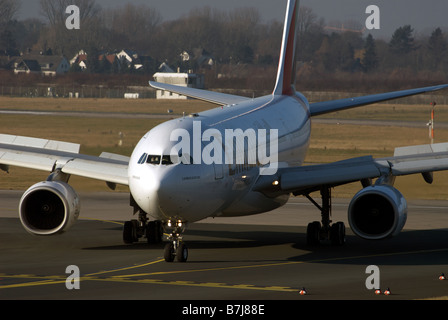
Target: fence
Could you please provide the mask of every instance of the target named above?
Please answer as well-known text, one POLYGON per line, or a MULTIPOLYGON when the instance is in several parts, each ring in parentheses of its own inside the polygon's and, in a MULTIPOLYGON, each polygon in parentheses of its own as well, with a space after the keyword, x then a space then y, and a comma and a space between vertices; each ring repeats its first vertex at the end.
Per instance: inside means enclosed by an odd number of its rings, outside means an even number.
POLYGON ((0 96, 23 97, 41 97, 88 98, 124 98, 125 94, 132 93, 131 97, 146 98, 155 98, 155 90, 148 87, 135 86, 114 88, 108 88, 101 86, 6 86, 2 85, 0 88, 0 96))
MULTIPOLYGON (((62 97, 85 98, 124 98, 126 94, 132 94, 128 96, 137 97, 141 99, 156 98, 156 91, 148 86, 134 86, 109 88, 102 86, 70 86, 66 85, 50 86, 8 86, 2 85, 0 88, 0 96, 23 97, 62 97)), ((392 104, 428 104, 434 101, 439 105, 448 105, 448 95, 445 90, 443 91, 403 98, 386 102, 392 104)), ((305 96, 311 102, 334 100, 365 95, 364 93, 355 93, 329 92, 323 91, 321 92, 302 92, 305 96)), ((228 90, 217 90, 227 93, 251 97, 255 97, 271 93, 267 91, 234 90, 226 89, 228 90)))

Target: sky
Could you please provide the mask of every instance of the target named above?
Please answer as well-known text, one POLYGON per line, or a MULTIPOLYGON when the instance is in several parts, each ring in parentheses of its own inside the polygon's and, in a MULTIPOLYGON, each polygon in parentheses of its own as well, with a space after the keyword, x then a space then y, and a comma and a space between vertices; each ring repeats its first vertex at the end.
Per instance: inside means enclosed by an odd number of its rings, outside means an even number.
MULTIPOLYGON (((428 35, 437 27, 441 27, 448 31, 448 0, 301 0, 301 5, 310 7, 319 18, 324 18, 326 22, 355 20, 364 25, 369 15, 365 13, 367 5, 377 5, 380 10, 380 30, 366 30, 375 37, 384 38, 389 38, 397 28, 409 24, 417 34, 428 35)), ((135 4, 145 4, 158 10, 164 20, 174 20, 196 8, 208 6, 222 10, 230 10, 243 7, 258 7, 263 21, 275 20, 283 22, 286 8, 286 0, 155 0, 95 0, 102 8, 113 7, 119 7, 128 2, 135 4)), ((18 19, 32 17, 42 18, 39 12, 39 0, 21 0, 22 6, 18 19)))

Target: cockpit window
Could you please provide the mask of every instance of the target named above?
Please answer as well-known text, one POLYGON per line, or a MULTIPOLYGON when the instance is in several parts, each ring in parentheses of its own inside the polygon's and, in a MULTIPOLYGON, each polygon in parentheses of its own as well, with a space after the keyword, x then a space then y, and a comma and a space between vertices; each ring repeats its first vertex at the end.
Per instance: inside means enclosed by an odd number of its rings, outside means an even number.
POLYGON ((155 165, 172 165, 181 162, 181 157, 177 155, 161 155, 163 156, 157 155, 149 155, 145 153, 139 158, 138 163, 140 164, 147 163, 155 165))
POLYGON ((146 162, 146 160, 147 154, 145 153, 139 158, 138 163, 138 164, 142 164, 146 162))
POLYGON ((164 165, 170 165, 174 164, 171 158, 171 156, 164 155, 163 157, 162 155, 162 160, 161 164, 164 165))
POLYGON ((148 155, 147 161, 146 162, 150 164, 158 165, 160 164, 161 156, 157 155, 148 155))

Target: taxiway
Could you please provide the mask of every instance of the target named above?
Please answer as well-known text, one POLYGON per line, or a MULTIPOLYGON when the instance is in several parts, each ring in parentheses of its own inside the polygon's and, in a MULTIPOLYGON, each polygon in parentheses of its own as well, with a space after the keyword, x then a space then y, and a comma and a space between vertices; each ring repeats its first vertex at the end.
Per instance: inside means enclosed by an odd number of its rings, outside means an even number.
MULTIPOLYGON (((143 239, 139 244, 125 245, 122 241, 122 221, 132 219, 127 193, 80 193, 82 204, 81 218, 73 228, 62 235, 50 237, 38 237, 30 235, 23 229, 17 215, 17 208, 21 193, 16 191, 0 191, 0 299, 114 299, 195 300, 230 300, 253 299, 257 300, 356 299, 366 300, 419 299, 448 296, 448 281, 439 281, 438 276, 443 272, 448 275, 448 201, 417 201, 409 203, 408 222, 401 234, 394 238, 377 242, 365 241, 353 235, 347 226, 347 242, 345 246, 335 247, 326 244, 310 248, 306 243, 306 226, 308 222, 319 219, 319 211, 304 198, 293 198, 285 207, 266 214, 239 218, 216 218, 189 225, 184 238, 189 248, 189 258, 187 263, 166 263, 163 259, 163 245, 148 245, 143 239), (366 268, 370 265, 379 266, 381 289, 390 288, 392 295, 376 295, 366 288, 366 268), (66 269, 71 264, 80 269, 80 289, 68 290, 66 286, 67 274, 66 269), (298 293, 304 286, 308 292, 305 296, 298 293)), ((346 221, 347 199, 334 199, 333 221, 346 221)))

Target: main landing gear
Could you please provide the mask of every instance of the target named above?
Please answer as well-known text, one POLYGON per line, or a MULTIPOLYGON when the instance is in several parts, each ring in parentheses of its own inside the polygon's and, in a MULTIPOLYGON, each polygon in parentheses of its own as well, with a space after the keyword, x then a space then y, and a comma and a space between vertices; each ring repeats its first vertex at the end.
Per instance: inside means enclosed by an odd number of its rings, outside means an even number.
POLYGON ((345 226, 343 222, 339 222, 332 224, 330 219, 331 215, 331 188, 325 187, 325 186, 321 188, 320 192, 322 200, 322 204, 321 206, 313 199, 307 194, 305 195, 321 212, 322 217, 321 222, 317 221, 312 222, 308 224, 307 231, 307 241, 308 245, 317 245, 325 241, 330 241, 332 245, 340 246, 345 244, 345 226))
POLYGON ((140 210, 138 220, 132 220, 124 222, 123 233, 123 239, 124 243, 129 244, 133 243, 138 242, 141 237, 145 236, 149 244, 156 244, 162 242, 163 232, 162 222, 157 220, 155 221, 148 221, 147 214, 141 211, 140 210))

